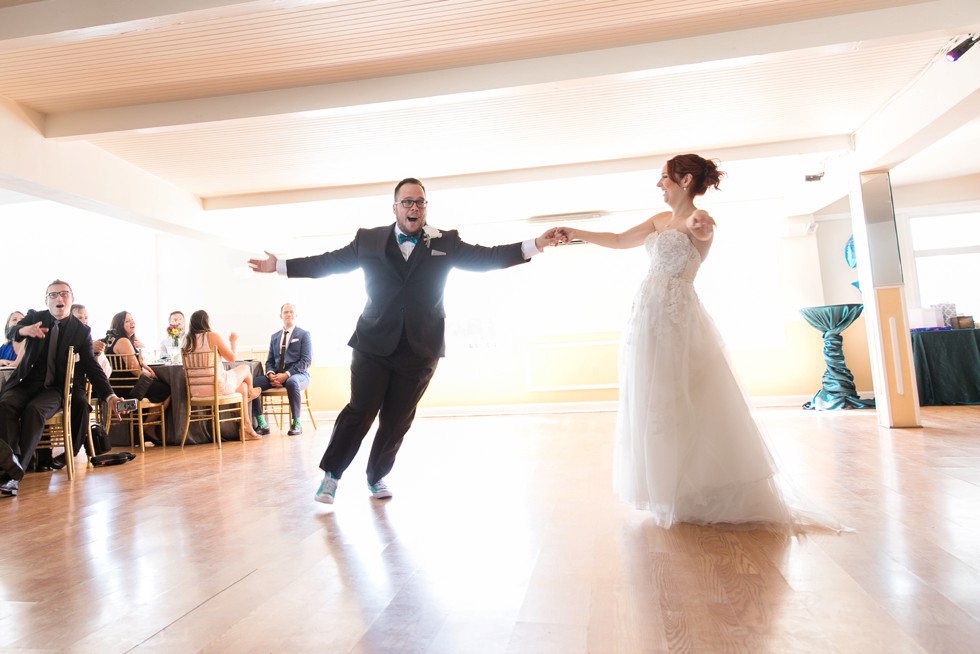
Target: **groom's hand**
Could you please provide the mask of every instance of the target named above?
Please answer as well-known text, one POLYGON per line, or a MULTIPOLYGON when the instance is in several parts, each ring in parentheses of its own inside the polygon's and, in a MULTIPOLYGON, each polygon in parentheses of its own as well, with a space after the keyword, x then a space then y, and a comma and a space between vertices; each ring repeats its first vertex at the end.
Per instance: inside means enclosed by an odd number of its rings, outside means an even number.
POLYGON ((248 264, 252 271, 264 273, 272 273, 276 272, 277 262, 277 257, 265 250, 265 254, 268 255, 266 259, 249 259, 248 264))
POLYGON ((557 245, 558 241, 558 228, 551 228, 543 234, 535 239, 535 245, 539 251, 543 251, 548 245, 557 245))

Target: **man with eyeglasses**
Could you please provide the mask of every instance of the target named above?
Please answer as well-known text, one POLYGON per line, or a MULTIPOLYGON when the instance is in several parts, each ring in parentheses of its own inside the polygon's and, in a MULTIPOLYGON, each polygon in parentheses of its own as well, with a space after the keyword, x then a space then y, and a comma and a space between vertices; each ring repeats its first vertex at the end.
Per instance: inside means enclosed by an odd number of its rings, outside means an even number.
POLYGON ((30 310, 20 322, 9 329, 8 339, 27 342, 24 355, 14 373, 0 392, 0 496, 10 497, 18 494, 19 484, 39 442, 45 421, 62 408, 68 349, 72 345, 79 358, 77 364, 91 382, 96 395, 106 399, 109 410, 114 412, 119 399, 112 391, 105 373, 94 355, 90 329, 70 313, 73 297, 70 284, 56 279, 48 287, 45 295, 47 310, 30 310))
POLYGON ((282 274, 291 277, 320 277, 362 269, 368 297, 349 344, 352 348, 350 401, 336 419, 331 438, 319 465, 325 474, 314 500, 332 505, 338 481, 355 456, 372 423, 379 420, 367 466, 367 483, 372 496, 378 500, 393 497, 384 479, 391 469, 402 441, 414 420, 416 409, 445 350, 444 289, 450 270, 490 271, 520 264, 557 242, 555 229, 523 242, 489 248, 463 242, 455 230, 440 231, 426 224, 427 199, 424 187, 418 179, 406 178, 395 186, 393 210, 396 223, 370 229, 359 229, 351 243, 343 248, 312 257, 282 260, 267 252, 267 259, 249 259, 249 266, 257 272, 282 274))

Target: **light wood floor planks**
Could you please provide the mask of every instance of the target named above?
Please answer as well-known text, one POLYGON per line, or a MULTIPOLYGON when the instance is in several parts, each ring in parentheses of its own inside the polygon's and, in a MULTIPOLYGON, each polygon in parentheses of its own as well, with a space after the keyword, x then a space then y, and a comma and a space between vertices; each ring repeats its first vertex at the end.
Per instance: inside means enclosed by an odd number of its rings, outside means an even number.
POLYGON ((73 483, 62 472, 27 475, 17 498, 0 499, 0 652, 327 652, 456 654, 730 652, 976 653, 980 636, 980 407, 925 407, 922 429, 879 429, 872 411, 808 412, 796 408, 757 411, 783 468, 815 503, 857 530, 843 535, 816 533, 795 540, 760 531, 735 532, 683 524, 667 532, 652 525, 646 514, 621 505, 610 491, 613 412, 418 419, 388 480, 396 496, 386 503, 370 500, 363 475, 367 446, 343 478, 333 508, 312 502, 320 474, 316 467, 332 424, 300 437, 272 436, 258 442, 152 450, 121 467, 81 470, 73 483))

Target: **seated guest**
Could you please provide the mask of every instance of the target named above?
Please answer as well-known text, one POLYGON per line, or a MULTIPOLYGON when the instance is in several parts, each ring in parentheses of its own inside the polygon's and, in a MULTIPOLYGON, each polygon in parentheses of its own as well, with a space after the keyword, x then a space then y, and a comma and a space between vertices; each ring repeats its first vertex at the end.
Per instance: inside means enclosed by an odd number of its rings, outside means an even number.
MULTIPOLYGON (((86 391, 87 376, 84 369, 78 365, 81 359, 81 355, 76 353, 75 358, 76 365, 74 373, 71 404, 71 431, 73 442, 73 455, 77 456, 83 444, 87 442, 88 427, 91 411, 91 407, 86 391)), ((63 453, 51 458, 51 450, 42 450, 37 453, 37 467, 39 471, 49 468, 59 470, 66 465, 65 457, 63 453)), ((94 340, 93 345, 93 351, 100 366, 107 377, 111 374, 112 369, 104 353, 106 346, 104 340, 94 340)), ((84 325, 89 326, 88 313, 86 307, 80 304, 73 304, 70 308, 70 313, 84 325)), ((96 452, 89 452, 89 456, 94 456, 96 452)), ((103 404, 103 411, 107 410, 103 404)))
MULTIPOLYGON (((266 375, 256 377, 255 386, 264 390, 270 388, 285 388, 290 406, 290 416, 291 420, 288 435, 302 435, 300 417, 302 394, 309 384, 308 370, 312 362, 312 352, 311 337, 309 332, 295 325, 296 310, 293 304, 287 303, 281 306, 280 318, 283 322, 283 328, 272 335, 266 365, 266 375)), ((258 425, 258 433, 267 435, 270 431, 263 415, 261 399, 253 401, 252 409, 258 425)))
MULTIPOLYGON (((192 352, 206 352, 216 348, 219 356, 227 362, 235 362, 238 337, 233 331, 230 335, 228 344, 218 333, 211 331, 209 317, 206 311, 199 310, 192 313, 182 349, 183 355, 192 352)), ((248 365, 242 364, 228 370, 219 369, 218 389, 220 394, 241 393, 243 400, 243 409, 246 413, 245 428, 245 436, 247 440, 257 440, 262 437, 253 429, 248 412, 249 401, 260 395, 261 390, 253 387, 252 373, 248 365)), ((199 394, 196 387, 191 386, 191 395, 199 394)))
POLYGON ((18 342, 8 338, 6 334, 8 330, 19 322, 24 318, 24 314, 18 311, 14 311, 9 315, 4 328, 3 344, 0 348, 0 366, 16 366, 24 350, 24 341, 18 342))
POLYGON ((30 312, 7 332, 8 337, 19 342, 25 341, 25 350, 16 370, 0 393, 0 496, 8 497, 17 495, 26 464, 31 460, 42 434, 45 421, 62 409, 68 347, 72 346, 79 357, 79 366, 91 381, 96 394, 106 399, 109 410, 114 412, 118 400, 94 355, 90 330, 68 311, 74 297, 71 288, 65 281, 56 280, 47 287, 45 295, 47 310, 30 312))
MULTIPOLYGON (((141 373, 147 375, 153 380, 144 397, 151 402, 158 403, 162 402, 169 406, 171 390, 168 384, 158 379, 156 373, 146 365, 142 365, 136 355, 137 349, 141 348, 141 343, 135 334, 135 321, 130 313, 122 311, 112 317, 110 329, 116 335, 114 340, 105 347, 105 354, 127 355, 125 369, 113 371, 110 379, 116 379, 137 376, 141 373)), ((130 391, 125 391, 124 396, 132 395, 130 391)))
POLYGON ((160 348, 160 357, 167 359, 172 359, 175 353, 179 351, 181 346, 180 342, 184 335, 185 331, 185 315, 180 311, 172 311, 169 315, 169 322, 166 331, 166 337, 161 341, 160 348))

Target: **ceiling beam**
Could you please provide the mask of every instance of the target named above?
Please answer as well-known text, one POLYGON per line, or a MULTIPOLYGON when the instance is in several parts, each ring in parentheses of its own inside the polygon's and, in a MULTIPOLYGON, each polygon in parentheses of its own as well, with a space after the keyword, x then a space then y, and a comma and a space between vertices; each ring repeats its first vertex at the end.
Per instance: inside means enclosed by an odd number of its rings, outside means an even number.
POLYGON ((81 142, 61 143, 44 139, 37 131, 29 113, 8 99, 0 98, 0 187, 13 191, 110 216, 165 232, 200 238, 212 237, 200 230, 202 209, 198 198, 90 144, 81 142))
POLYGON ((87 40, 98 37, 156 29, 179 23, 183 24, 223 17, 254 13, 258 11, 316 4, 328 4, 324 1, 296 0, 276 1, 226 0, 98 0, 42 0, 0 9, 0 51, 53 45, 87 40))
MULTIPOLYGON (((935 61, 912 86, 895 98, 855 133, 855 160, 859 171, 887 171, 980 116, 980 53, 969 52, 956 62, 949 62, 942 58, 935 61)), ((952 169, 957 162, 949 162, 952 169)))
MULTIPOLYGON (((597 161, 513 170, 500 170, 462 175, 426 178, 426 183, 444 189, 464 189, 509 184, 654 170, 659 170, 664 161, 677 153, 659 153, 645 156, 606 161, 597 161)), ((398 180, 389 180, 379 183, 338 187, 324 187, 206 197, 202 199, 204 210, 213 210, 368 197, 387 194, 398 180)), ((702 151, 703 156, 729 162, 808 154, 842 152, 850 149, 851 140, 849 134, 829 137, 769 143, 702 151)))
POLYGON ((912 35, 959 35, 964 24, 980 24, 980 3, 975 0, 936 0, 879 10, 654 43, 569 54, 338 83, 195 99, 51 114, 46 117, 45 137, 67 139, 134 130, 153 130, 296 113, 343 111, 393 103, 437 103, 466 94, 497 94, 531 90, 537 85, 576 84, 594 78, 660 71, 667 74, 686 67, 696 69, 740 65, 740 60, 777 59, 788 52, 814 48, 857 48, 870 41, 905 41, 912 35))

